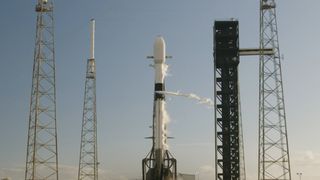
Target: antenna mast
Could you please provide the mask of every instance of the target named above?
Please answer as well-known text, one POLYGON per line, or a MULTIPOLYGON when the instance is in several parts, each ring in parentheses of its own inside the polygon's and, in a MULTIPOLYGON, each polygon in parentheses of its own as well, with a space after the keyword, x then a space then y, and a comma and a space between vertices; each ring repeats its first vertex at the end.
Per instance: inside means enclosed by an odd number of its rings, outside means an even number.
POLYGON ((97 145, 97 127, 96 104, 96 69, 94 55, 94 45, 95 25, 95 21, 93 18, 91 21, 91 30, 90 53, 90 57, 87 61, 87 65, 85 87, 83 113, 82 128, 81 135, 80 158, 79 163, 78 180, 98 180, 98 168, 97 145))
POLYGON ((287 130, 285 108, 282 77, 280 53, 279 48, 276 12, 276 5, 275 0, 260 0, 260 45, 259 78, 259 149, 258 180, 279 180, 277 179, 286 180, 291 180, 289 153, 287 130), (269 48, 273 49, 274 53, 269 55, 265 54, 263 50, 269 48))
POLYGON ((54 39, 54 27, 53 4, 52 0, 38 0, 35 10, 37 14, 36 36, 35 45, 33 71, 31 96, 29 120, 27 151, 26 163, 25 180, 58 180, 58 163, 56 117, 56 98, 55 75, 55 62, 54 39))

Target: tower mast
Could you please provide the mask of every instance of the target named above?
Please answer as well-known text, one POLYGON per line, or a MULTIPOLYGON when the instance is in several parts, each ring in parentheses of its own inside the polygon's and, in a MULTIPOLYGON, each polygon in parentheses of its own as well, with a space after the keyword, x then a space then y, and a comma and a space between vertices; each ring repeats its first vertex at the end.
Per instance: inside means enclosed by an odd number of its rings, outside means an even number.
POLYGON ((259 139, 258 180, 266 180, 264 179, 272 180, 291 180, 289 153, 287 130, 285 108, 282 77, 280 53, 279 48, 276 12, 276 5, 275 0, 260 0, 260 50, 261 48, 259 64, 259 139), (265 54, 262 50, 272 48, 274 53, 269 55, 265 54))
POLYGON ((241 180, 241 175, 245 175, 243 171, 240 162, 240 156, 243 152, 243 148, 240 153, 242 139, 240 132, 240 114, 238 74, 239 56, 239 25, 238 21, 233 20, 229 21, 215 21, 214 26, 214 73, 215 83, 214 87, 215 113, 215 180, 241 180))
POLYGON ((29 120, 27 151, 26 163, 25 180, 58 180, 58 163, 56 117, 56 98, 55 75, 55 62, 54 39, 54 27, 53 4, 53 0, 38 0, 36 6, 35 10, 37 14, 36 34, 33 69, 32 84, 30 107, 29 120))
POLYGON ((94 52, 94 45, 95 25, 95 21, 93 18, 91 21, 91 30, 90 53, 90 57, 87 61, 87 65, 85 87, 83 113, 82 128, 81 135, 80 158, 79 163, 78 180, 98 180, 98 168, 97 145, 97 127, 96 104, 96 70, 94 52))

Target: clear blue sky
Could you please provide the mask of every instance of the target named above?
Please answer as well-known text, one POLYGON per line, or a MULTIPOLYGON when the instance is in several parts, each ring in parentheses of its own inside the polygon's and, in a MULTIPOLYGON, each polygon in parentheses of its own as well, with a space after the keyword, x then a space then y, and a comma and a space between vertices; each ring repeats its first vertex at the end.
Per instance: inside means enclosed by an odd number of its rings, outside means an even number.
MULTIPOLYGON (((154 73, 146 56, 151 55, 154 38, 161 34, 166 40, 168 53, 174 57, 167 62, 170 66, 170 75, 166 81, 167 89, 173 91, 192 92, 205 97, 213 97, 212 25, 214 21, 234 17, 240 21, 240 47, 257 47, 259 31, 259 0, 245 0, 241 1, 227 0, 222 1, 214 0, 164 0, 160 1, 140 0, 85 0, 69 1, 55 0, 55 31, 56 49, 58 140, 61 179, 76 179, 79 153, 85 69, 85 64, 89 54, 89 19, 96 18, 96 43, 99 153, 101 180, 123 180, 141 177, 141 161, 151 148, 151 143, 143 138, 152 133, 148 127, 152 120, 152 113, 154 73)), ((319 131, 320 83, 319 78, 320 56, 319 51, 320 33, 320 1, 316 0, 292 1, 279 1, 277 9, 280 40, 280 49, 285 58, 283 62, 283 74, 293 180, 298 179, 295 172, 302 172, 305 180, 318 180, 320 176, 320 147, 316 140, 320 135, 319 131)), ((26 153, 27 125, 31 85, 36 16, 34 9, 36 1, 2 0, 0 8, 0 50, 1 54, 0 79, 0 177, 9 176, 16 180, 23 179, 26 153)), ((176 139, 170 141, 171 151, 177 159, 179 172, 192 173, 199 173, 201 179, 212 177, 214 151, 213 112, 204 106, 198 105, 193 101, 177 97, 171 97, 168 101, 168 110, 172 120, 168 129, 176 139)), ((248 180, 255 180, 257 176, 258 102, 258 58, 241 58, 240 70, 242 107, 248 180)))

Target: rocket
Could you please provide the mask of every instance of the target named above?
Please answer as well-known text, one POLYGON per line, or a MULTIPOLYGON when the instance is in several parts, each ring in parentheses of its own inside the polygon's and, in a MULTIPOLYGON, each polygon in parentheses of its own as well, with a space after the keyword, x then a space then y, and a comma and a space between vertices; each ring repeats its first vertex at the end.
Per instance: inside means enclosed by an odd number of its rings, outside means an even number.
POLYGON ((165 92, 165 79, 167 67, 166 60, 170 56, 166 56, 166 45, 163 37, 159 36, 155 40, 153 48, 153 56, 147 57, 153 59, 153 66, 155 73, 154 96, 153 119, 153 137, 152 135, 153 143, 152 149, 148 156, 148 157, 143 160, 143 180, 164 180, 175 179, 176 175, 176 161, 168 151, 166 127, 167 119, 168 117, 166 113, 165 104, 165 94, 160 92, 165 92))
POLYGON ((153 125, 154 131, 154 147, 158 155, 159 152, 159 158, 162 159, 162 157, 163 151, 167 149, 167 144, 166 146, 167 138, 166 132, 165 115, 165 95, 163 94, 158 93, 158 92, 165 91, 165 84, 164 82, 167 66, 165 63, 167 57, 166 56, 166 49, 165 42, 163 38, 159 36, 160 37, 157 37, 154 43, 154 53, 153 57, 154 61, 154 65, 153 65, 155 72, 154 105, 154 113, 153 117, 154 121, 154 127, 153 125))

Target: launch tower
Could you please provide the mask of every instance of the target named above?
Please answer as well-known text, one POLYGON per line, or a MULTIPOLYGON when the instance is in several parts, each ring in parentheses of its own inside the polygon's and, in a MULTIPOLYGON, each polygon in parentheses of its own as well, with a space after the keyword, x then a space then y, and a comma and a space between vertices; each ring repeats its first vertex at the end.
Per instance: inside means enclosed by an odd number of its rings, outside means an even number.
POLYGON ((216 180, 240 180, 240 136, 239 131, 240 127, 239 118, 240 114, 239 109, 239 98, 238 75, 239 53, 239 34, 238 21, 215 21, 214 28, 214 55, 215 83, 214 87, 215 107, 215 138, 216 136, 215 145, 215 164, 216 180))
POLYGON ((260 46, 259 75, 259 149, 258 180, 279 180, 277 179, 286 180, 291 180, 289 152, 287 130, 285 108, 282 77, 280 53, 279 48, 276 12, 276 5, 275 0, 260 0, 260 46), (271 48, 275 53, 268 55, 263 52, 263 49, 267 49, 271 48))
POLYGON ((36 34, 33 69, 31 97, 30 107, 29 122, 27 148, 26 167, 25 176, 25 180, 58 180, 58 163, 56 117, 56 98, 55 75, 55 62, 54 39, 54 28, 53 5, 53 0, 38 0, 36 6, 35 10, 37 14, 36 34))
POLYGON ((91 53, 90 57, 87 61, 86 77, 85 84, 85 89, 83 111, 83 115, 81 136, 80 157, 79 163, 78 180, 98 180, 98 168, 97 145, 97 126, 96 103, 96 69, 94 53, 94 41, 95 25, 95 21, 93 18, 91 21, 91 46, 90 53, 91 53))

